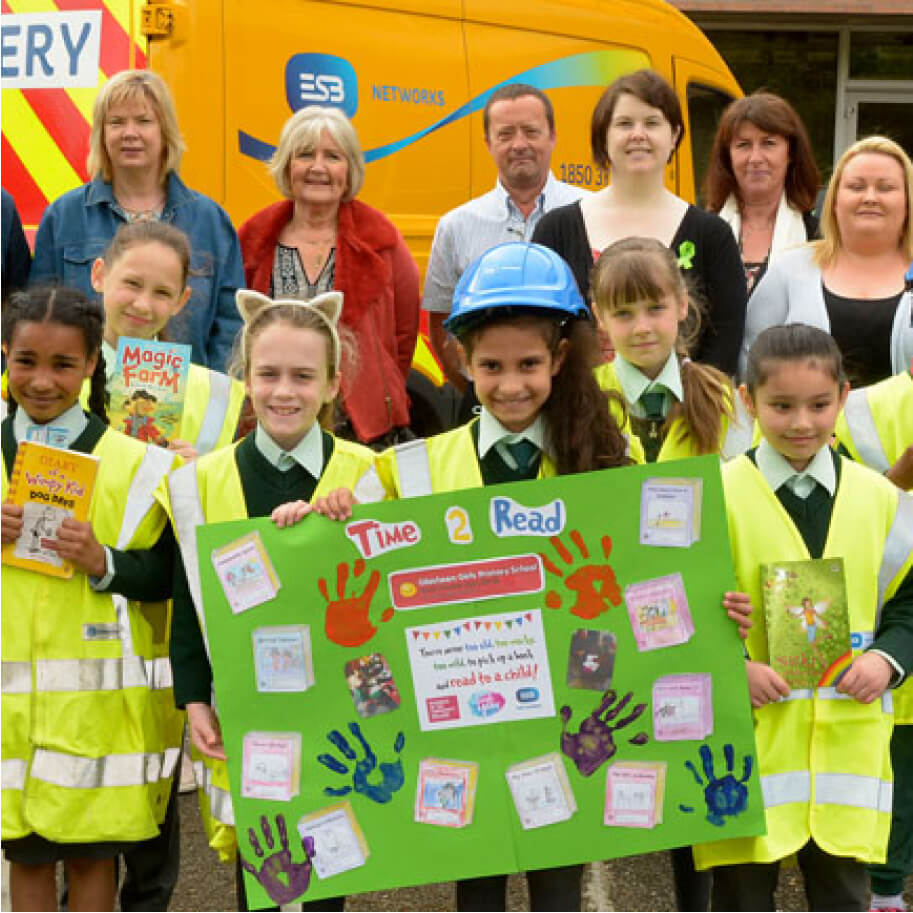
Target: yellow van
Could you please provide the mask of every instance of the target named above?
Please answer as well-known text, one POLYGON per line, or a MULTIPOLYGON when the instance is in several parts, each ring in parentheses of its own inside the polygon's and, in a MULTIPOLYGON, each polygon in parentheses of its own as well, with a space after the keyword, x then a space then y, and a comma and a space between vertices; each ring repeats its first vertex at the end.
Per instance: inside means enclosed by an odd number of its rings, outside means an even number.
POLYGON ((557 137, 552 169, 559 179, 596 190, 608 177, 592 165, 589 144, 589 116, 602 89, 619 75, 647 65, 664 74, 682 98, 687 133, 666 175, 670 189, 692 201, 721 108, 741 92, 721 57, 692 22, 661 0, 275 0, 149 0, 145 13, 149 66, 163 75, 174 92, 187 148, 182 174, 188 185, 223 203, 237 225, 279 196, 263 164, 271 153, 283 123, 298 108, 313 103, 337 105, 352 118, 369 164, 360 198, 383 211, 401 228, 423 276, 436 223, 444 212, 491 189, 497 173, 483 140, 482 109, 490 91, 507 82, 528 82, 546 91, 555 106, 557 137))

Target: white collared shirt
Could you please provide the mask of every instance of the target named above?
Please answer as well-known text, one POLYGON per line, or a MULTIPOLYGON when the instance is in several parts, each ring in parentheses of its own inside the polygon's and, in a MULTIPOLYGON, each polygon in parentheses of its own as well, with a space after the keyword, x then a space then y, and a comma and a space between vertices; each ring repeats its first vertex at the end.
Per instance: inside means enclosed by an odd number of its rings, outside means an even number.
POLYGON ((50 421, 42 424, 34 422, 22 408, 17 409, 13 422, 13 432, 17 445, 23 441, 34 441, 67 450, 84 431, 89 421, 78 401, 63 413, 50 421))
POLYGON ((764 438, 757 449, 756 456, 757 467, 773 491, 777 491, 785 483, 798 498, 806 499, 814 489, 816 482, 821 484, 833 498, 836 492, 836 474, 830 447, 825 445, 817 452, 804 471, 799 472, 764 438))
POLYGON ((630 412, 635 417, 644 418, 646 413, 639 399, 646 392, 653 390, 664 393, 663 416, 667 415, 673 405, 670 401, 670 396, 681 402, 684 396, 679 363, 676 353, 672 351, 657 377, 652 380, 642 373, 639 369, 618 354, 613 363, 614 369, 630 412))
POLYGON ((572 203, 589 194, 587 190, 558 181, 550 171, 531 215, 524 217, 499 180, 493 190, 444 214, 436 227, 423 288, 423 309, 448 315, 451 310, 454 290, 465 269, 486 251, 503 242, 529 240, 543 214, 557 207, 572 203))
POLYGON ((479 425, 478 452, 481 460, 493 448, 497 450, 498 454, 510 469, 516 471, 518 466, 507 444, 517 443, 522 440, 528 440, 542 452, 546 450, 545 437, 545 424, 541 414, 522 432, 512 432, 505 428, 495 416, 482 407, 480 412, 479 425))
POLYGON ((292 468, 296 463, 306 470, 314 479, 319 480, 323 472, 324 467, 322 430, 316 420, 309 430, 292 451, 284 451, 274 441, 260 423, 257 424, 254 442, 261 454, 276 468, 283 472, 292 468))

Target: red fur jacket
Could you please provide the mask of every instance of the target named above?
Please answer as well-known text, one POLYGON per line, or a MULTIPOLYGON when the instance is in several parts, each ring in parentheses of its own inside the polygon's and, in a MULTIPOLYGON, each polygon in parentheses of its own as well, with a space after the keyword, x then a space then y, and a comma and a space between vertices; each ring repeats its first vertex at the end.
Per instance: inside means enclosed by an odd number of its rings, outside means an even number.
MULTIPOLYGON (((409 402, 405 386, 415 348, 419 323, 419 281, 417 267, 398 229, 381 212, 356 200, 340 204, 338 220, 334 288, 345 294, 341 322, 354 334, 358 348, 355 371, 342 372, 342 404, 360 441, 375 440, 395 428, 409 425, 409 402)), ((239 230, 247 287, 269 295, 276 244, 281 231, 292 218, 294 203, 284 199, 254 214, 239 230)))

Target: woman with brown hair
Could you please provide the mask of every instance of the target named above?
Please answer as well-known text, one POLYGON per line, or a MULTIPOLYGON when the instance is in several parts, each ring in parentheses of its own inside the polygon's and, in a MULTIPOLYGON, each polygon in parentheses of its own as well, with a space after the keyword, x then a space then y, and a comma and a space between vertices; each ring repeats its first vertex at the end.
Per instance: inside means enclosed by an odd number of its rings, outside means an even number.
POLYGON ((605 91, 594 109, 591 121, 591 145, 595 164, 611 170, 612 185, 577 202, 546 213, 535 230, 533 240, 553 248, 569 263, 584 297, 589 298, 589 274, 599 253, 614 242, 630 236, 653 237, 671 249, 705 307, 702 332, 694 352, 695 359, 714 365, 728 375, 735 373, 747 296, 741 262, 735 241, 722 219, 689 204, 664 187, 665 171, 685 133, 680 103, 673 88, 655 71, 643 69, 616 79, 605 91))
POLYGON ((704 186, 704 198, 708 209, 719 214, 729 225, 738 243, 744 267, 749 295, 766 270, 770 259, 782 251, 802 244, 816 236, 819 222, 809 213, 815 202, 820 179, 806 130, 798 114, 786 100, 772 93, 760 91, 732 102, 722 115, 712 149, 704 186))
POLYGON ((846 371, 853 387, 870 385, 908 368, 913 354, 910 296, 903 296, 905 271, 913 257, 913 163, 901 147, 887 137, 873 136, 858 141, 843 153, 835 168, 821 211, 821 240, 782 254, 774 261, 749 301, 741 366, 743 370, 751 344, 765 328, 775 325, 800 322, 830 331, 842 353, 846 371))

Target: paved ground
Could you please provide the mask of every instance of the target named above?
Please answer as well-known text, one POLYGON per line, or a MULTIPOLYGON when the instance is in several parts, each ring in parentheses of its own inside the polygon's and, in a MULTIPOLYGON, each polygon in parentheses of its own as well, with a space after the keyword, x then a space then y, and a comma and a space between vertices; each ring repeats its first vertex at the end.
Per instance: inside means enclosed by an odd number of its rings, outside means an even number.
MULTIPOLYGON (((665 854, 659 853, 588 867, 584 887, 584 910, 670 911, 674 909, 671 871, 665 854), (599 904, 599 898, 607 899, 607 903, 599 904)), ((231 910, 235 908, 233 869, 219 865, 214 854, 206 845, 196 808, 195 795, 181 796, 182 834, 182 861, 181 874, 171 909, 182 911, 231 910)), ((414 888, 358 895, 348 898, 346 909, 350 911, 446 911, 455 909, 453 884, 434 884, 414 888)), ((786 911, 806 910, 799 880, 795 872, 787 872, 778 899, 778 909, 786 911)), ((529 910, 524 879, 512 876, 509 883, 509 911, 529 910)))
MULTIPOLYGON (((588 867, 584 885, 584 910, 669 911, 674 910, 671 871, 665 854, 660 853, 604 863, 588 867)), ((171 908, 176 911, 218 911, 235 909, 233 868, 218 864, 216 855, 207 847, 197 810, 196 798, 193 794, 180 797, 182 822, 182 859, 181 874, 171 908)), ((348 898, 346 909, 350 911, 446 911, 455 909, 453 884, 435 884, 415 888, 358 895, 348 898)), ((806 911, 799 874, 794 870, 784 870, 777 898, 778 911, 806 911)), ((512 876, 509 885, 509 911, 529 910, 524 879, 512 876)), ((10 910, 6 891, 6 868, 4 864, 2 910, 10 910)), ((907 884, 906 900, 909 906, 913 905, 913 878, 907 884)))

